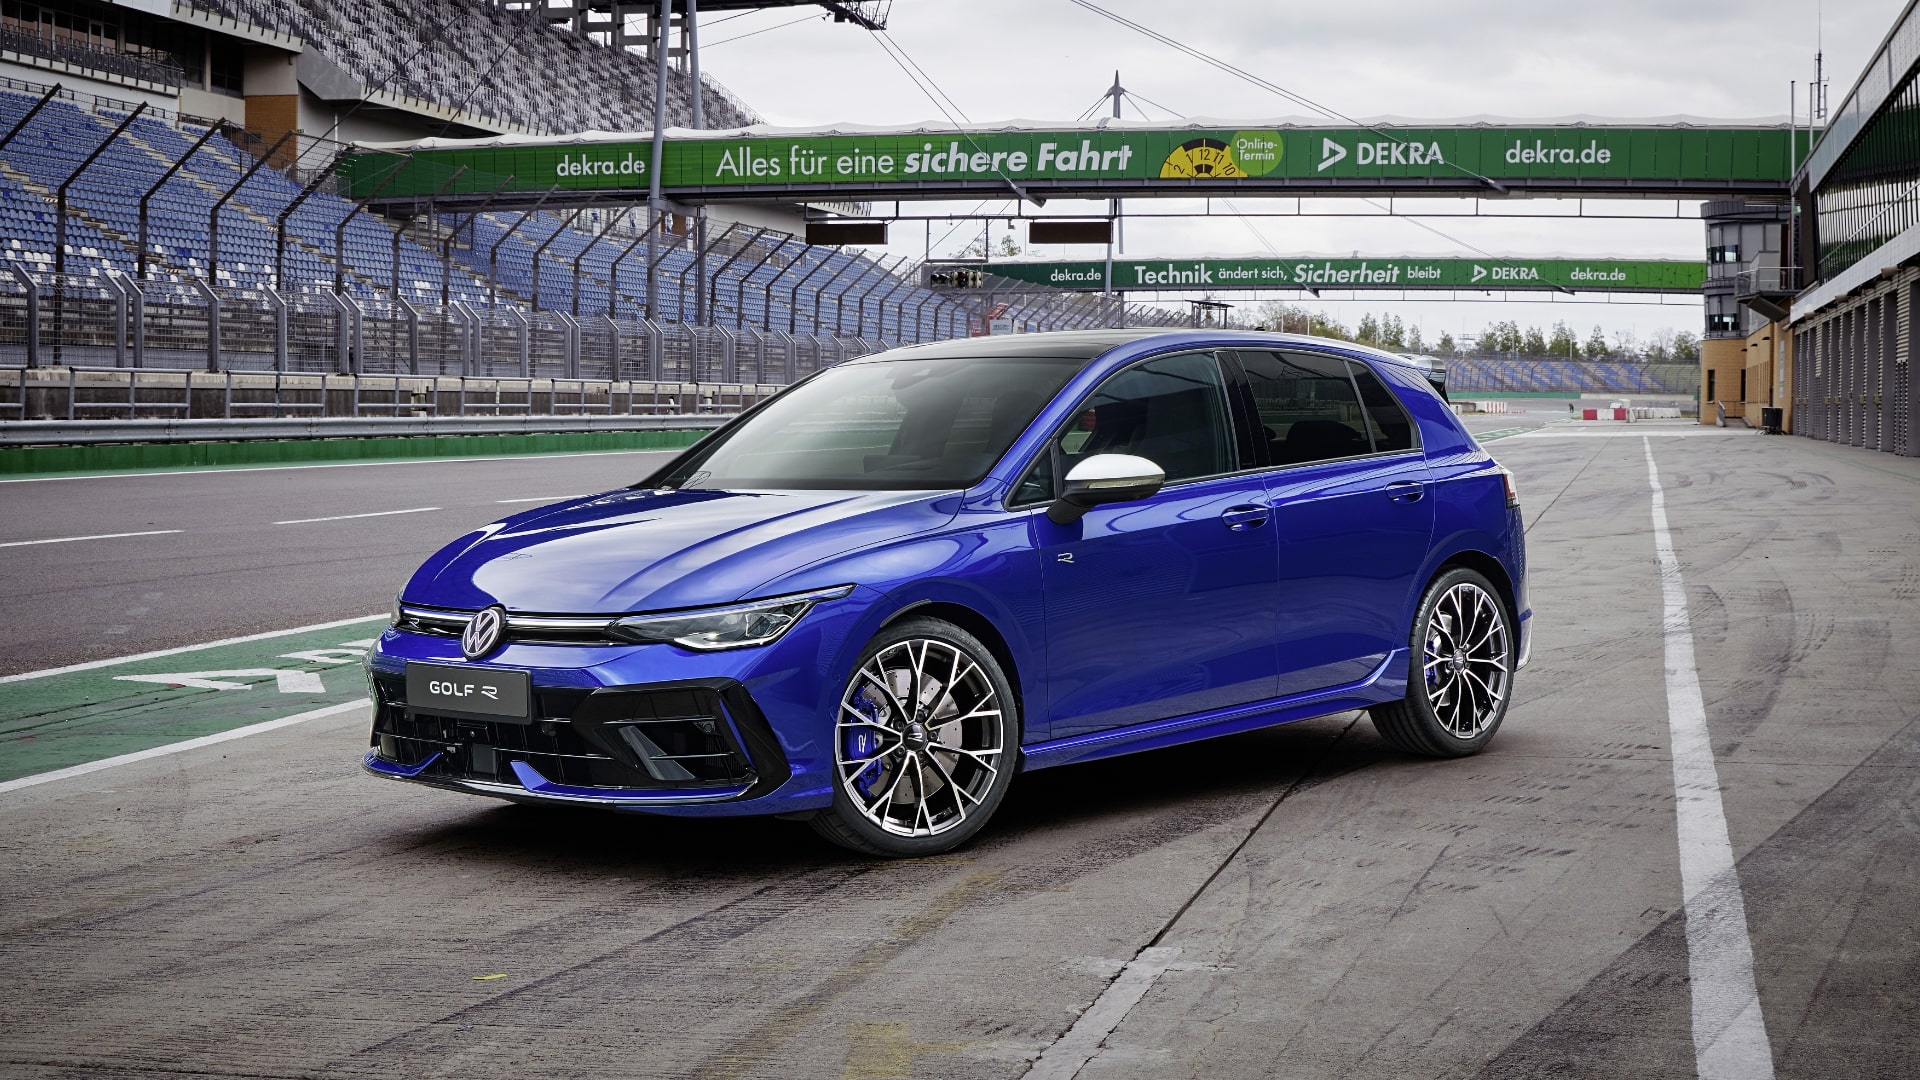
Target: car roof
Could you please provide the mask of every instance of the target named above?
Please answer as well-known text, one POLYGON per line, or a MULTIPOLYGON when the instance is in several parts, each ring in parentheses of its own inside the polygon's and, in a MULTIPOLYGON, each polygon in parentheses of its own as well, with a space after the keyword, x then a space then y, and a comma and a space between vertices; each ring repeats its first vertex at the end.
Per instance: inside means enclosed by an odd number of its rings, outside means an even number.
POLYGON ((1402 356, 1357 343, 1315 336, 1258 331, 1203 329, 1129 328, 1010 334, 965 338, 896 348, 848 360, 847 364, 925 359, 970 358, 1018 358, 1094 360, 1124 346, 1152 343, 1175 347, 1292 347, 1328 348, 1417 369, 1416 363, 1402 356))

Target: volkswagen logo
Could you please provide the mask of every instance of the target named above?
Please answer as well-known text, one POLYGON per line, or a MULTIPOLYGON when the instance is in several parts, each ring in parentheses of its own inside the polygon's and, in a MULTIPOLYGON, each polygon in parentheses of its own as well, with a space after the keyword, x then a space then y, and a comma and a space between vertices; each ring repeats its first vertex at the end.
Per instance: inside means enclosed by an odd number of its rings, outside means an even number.
POLYGON ((479 660, 494 651, 500 643, 505 624, 505 613, 503 608, 497 605, 478 612, 468 624, 462 634, 461 643, 463 654, 468 660, 479 660))

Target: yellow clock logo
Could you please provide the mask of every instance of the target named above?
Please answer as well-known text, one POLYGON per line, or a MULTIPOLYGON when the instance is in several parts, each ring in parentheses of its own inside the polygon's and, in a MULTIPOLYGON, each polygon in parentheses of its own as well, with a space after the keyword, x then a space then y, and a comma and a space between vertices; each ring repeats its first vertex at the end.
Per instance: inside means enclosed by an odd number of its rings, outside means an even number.
POLYGON ((1174 148, 1162 164, 1159 175, 1163 178, 1241 178, 1247 175, 1236 161, 1232 149, 1226 142, 1213 138, 1200 137, 1189 140, 1174 148))

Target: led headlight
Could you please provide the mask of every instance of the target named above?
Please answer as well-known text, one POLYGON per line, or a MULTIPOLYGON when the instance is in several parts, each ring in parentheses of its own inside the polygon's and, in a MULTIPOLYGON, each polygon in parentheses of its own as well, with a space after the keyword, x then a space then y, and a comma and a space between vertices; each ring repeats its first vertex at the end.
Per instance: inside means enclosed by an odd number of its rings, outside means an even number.
POLYGON ((852 584, 823 590, 690 611, 628 617, 613 622, 607 629, 612 636, 639 643, 673 643, 689 649, 708 651, 764 645, 773 642, 795 625, 815 603, 847 596, 853 588, 852 584))

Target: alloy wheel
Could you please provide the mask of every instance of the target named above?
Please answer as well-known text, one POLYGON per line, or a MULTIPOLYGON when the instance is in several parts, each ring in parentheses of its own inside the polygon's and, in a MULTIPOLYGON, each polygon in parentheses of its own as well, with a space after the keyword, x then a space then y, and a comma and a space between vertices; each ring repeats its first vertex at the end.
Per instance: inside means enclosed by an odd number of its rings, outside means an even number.
POLYGON ((1001 702, 983 665, 953 643, 931 638, 911 638, 882 648, 856 671, 844 693, 836 717, 835 745, 838 779, 860 815, 889 834, 905 837, 933 837, 961 825, 983 804, 1001 768, 1003 756, 1001 702))
POLYGON ((1470 581, 1451 586, 1432 607, 1425 636, 1423 675, 1428 702, 1436 719, 1448 734, 1463 740, 1475 737, 1500 716, 1510 687, 1510 638, 1504 609, 1498 599, 1470 581))

